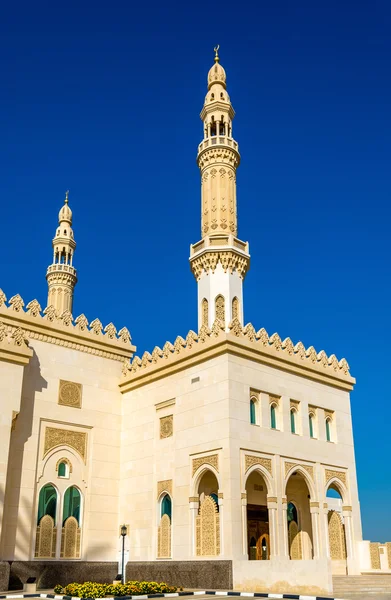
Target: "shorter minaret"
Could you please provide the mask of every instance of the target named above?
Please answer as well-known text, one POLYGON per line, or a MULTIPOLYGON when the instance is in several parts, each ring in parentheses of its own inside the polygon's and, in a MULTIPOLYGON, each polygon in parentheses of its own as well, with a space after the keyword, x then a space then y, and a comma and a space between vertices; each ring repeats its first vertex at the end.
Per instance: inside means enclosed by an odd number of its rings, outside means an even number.
POLYGON ((231 320, 237 319, 243 324, 243 299, 242 282, 249 268, 250 259, 248 243, 237 238, 236 171, 240 161, 238 144, 233 137, 232 124, 235 113, 226 88, 226 73, 219 61, 218 46, 215 50, 214 64, 208 74, 208 90, 200 117, 203 122, 204 139, 198 146, 197 161, 201 176, 201 240, 190 247, 190 263, 192 271, 198 282, 198 326, 206 325, 210 328, 217 318, 228 332, 231 320))
POLYGON ((76 245, 72 228, 72 212, 68 204, 68 196, 69 192, 67 190, 64 205, 61 209, 58 216, 59 224, 52 242, 53 250, 53 264, 48 267, 46 277, 48 284, 48 297, 47 306, 53 305, 57 311, 59 316, 65 311, 72 312, 74 288, 77 282, 77 277, 76 270, 73 266, 73 257, 76 245))

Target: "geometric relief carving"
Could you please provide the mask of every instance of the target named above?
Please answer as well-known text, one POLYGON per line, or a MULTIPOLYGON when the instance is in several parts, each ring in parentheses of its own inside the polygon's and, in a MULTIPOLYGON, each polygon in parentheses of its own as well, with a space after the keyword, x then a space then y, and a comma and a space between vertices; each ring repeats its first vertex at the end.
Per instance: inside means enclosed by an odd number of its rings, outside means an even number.
POLYGON ((55 558, 56 546, 56 538, 57 528, 55 527, 53 518, 49 515, 46 515, 42 517, 36 530, 36 535, 35 558, 55 558))
POLYGON ((158 558, 171 558, 171 524, 170 517, 165 513, 160 520, 160 524, 158 528, 158 558))
POLYGON ((216 556, 220 554, 220 525, 218 508, 214 500, 211 496, 206 496, 200 507, 199 512, 196 518, 196 556, 216 556))
MULTIPOLYGON (((157 484, 157 497, 159 498, 161 494, 163 491, 167 492, 171 497, 172 495, 172 480, 162 480, 164 481, 159 481, 157 484)), ((198 502, 198 497, 197 500, 198 502)))
POLYGON ((337 512, 332 510, 328 514, 328 529, 329 537, 330 555, 332 560, 346 560, 346 546, 345 539, 344 526, 341 520, 340 516, 337 512))
POLYGON ((162 439, 170 437, 173 435, 173 415, 171 415, 164 417, 160 418, 160 439, 162 439))
POLYGON ((218 471, 218 455, 217 454, 204 457, 193 459, 192 464, 192 473, 193 477, 199 467, 205 464, 208 464, 216 469, 217 473, 218 471))
POLYGON ((375 542, 374 543, 370 543, 370 551, 371 569, 380 569, 381 567, 380 560, 379 547, 379 543, 375 542))
POLYGON ((290 556, 291 560, 302 560, 302 545, 301 532, 298 531, 298 527, 296 521, 291 521, 289 525, 289 530, 288 532, 289 536, 289 540, 290 556))
POLYGON ((80 384, 63 380, 60 380, 59 385, 59 391, 58 404, 66 406, 81 408, 82 394, 82 385, 80 384))
POLYGON ((289 471, 294 467, 300 467, 308 472, 308 473, 313 480, 314 478, 314 470, 313 466, 306 465, 289 462, 285 462, 285 477, 286 477, 289 471))
POLYGON ((51 427, 46 427, 45 432, 44 450, 43 453, 45 455, 54 447, 62 445, 68 445, 78 452, 85 462, 86 458, 87 440, 87 433, 68 430, 51 427))
POLYGON ((391 571, 391 542, 387 542, 386 545, 388 561, 388 567, 391 571))
POLYGON ((76 518, 71 516, 66 519, 63 529, 62 527, 61 551, 60 558, 75 559, 80 558, 80 551, 81 529, 76 518))
POLYGON ((246 471, 251 467, 255 465, 258 465, 263 466, 272 476, 272 463, 271 459, 260 457, 255 456, 245 455, 245 471, 246 471))
POLYGON ((346 472, 343 472, 334 470, 326 469, 325 471, 326 485, 331 478, 338 478, 347 488, 347 485, 346 472))

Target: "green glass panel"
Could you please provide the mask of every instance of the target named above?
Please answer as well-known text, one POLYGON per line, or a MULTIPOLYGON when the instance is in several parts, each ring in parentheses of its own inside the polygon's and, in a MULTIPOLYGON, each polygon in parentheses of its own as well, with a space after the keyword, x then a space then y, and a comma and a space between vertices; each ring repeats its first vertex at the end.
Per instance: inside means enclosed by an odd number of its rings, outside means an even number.
POLYGON ((172 505, 170 496, 167 493, 163 498, 161 504, 161 516, 167 514, 171 520, 172 509, 172 505))
POLYGON ((72 486, 66 490, 64 497, 63 518, 63 525, 67 518, 71 516, 75 517, 80 525, 80 514, 81 496, 79 491, 76 487, 72 486))
POLYGON ((330 424, 329 420, 326 420, 326 437, 327 441, 331 441, 331 437, 330 424))
POLYGON ((297 510, 294 504, 293 503, 289 503, 287 509, 287 514, 288 526, 291 521, 296 521, 294 522, 298 523, 297 510))
POLYGON ((314 436, 313 422, 313 418, 310 414, 309 419, 309 425, 310 437, 313 438, 314 436))
POLYGON ((295 426, 295 412, 292 410, 290 414, 291 422, 291 431, 292 433, 296 433, 295 426))
POLYGON ((49 515, 55 520, 56 516, 57 494, 55 488, 51 484, 47 484, 40 490, 38 508, 38 524, 43 516, 49 515))
POLYGON ((63 462, 62 461, 59 465, 58 470, 58 476, 61 477, 65 477, 66 475, 66 464, 63 462))
POLYGON ((271 427, 272 429, 276 429, 276 413, 275 406, 271 406, 270 412, 271 420, 271 427))
POLYGON ((250 402, 250 420, 251 424, 256 424, 256 408, 255 403, 252 399, 250 402))

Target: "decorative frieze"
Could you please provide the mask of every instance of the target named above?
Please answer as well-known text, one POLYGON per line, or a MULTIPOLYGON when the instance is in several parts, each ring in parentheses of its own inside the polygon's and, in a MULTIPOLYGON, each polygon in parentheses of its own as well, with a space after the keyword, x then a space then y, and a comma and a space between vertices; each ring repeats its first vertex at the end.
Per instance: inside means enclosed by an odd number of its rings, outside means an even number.
POLYGON ((212 455, 206 456, 193 459, 192 464, 192 473, 193 477, 194 475, 199 468, 204 465, 208 465, 212 466, 218 473, 219 468, 218 467, 218 454, 214 454, 212 455))
POLYGON ((299 467, 305 470, 310 476, 313 481, 314 477, 314 467, 310 465, 300 464, 302 463, 285 462, 285 478, 291 470, 299 467))
POLYGON ((245 455, 245 469, 246 473, 247 471, 250 467, 258 465, 264 468, 272 475, 272 460, 268 458, 261 457, 250 455, 245 455))
POLYGON ((339 479, 347 488, 347 477, 346 472, 329 469, 325 469, 325 475, 326 485, 331 479, 335 478, 339 479))
POLYGON ((86 460, 87 446, 87 433, 83 432, 51 427, 46 427, 45 432, 43 456, 45 456, 48 452, 54 448, 62 445, 66 445, 72 448, 81 456, 85 463, 86 460))
POLYGON ((162 439, 170 437, 173 435, 173 415, 169 415, 164 417, 160 418, 160 439, 162 439))
POLYGON ((159 499, 160 495, 164 492, 167 492, 171 497, 172 495, 172 479, 168 480, 159 481, 157 484, 157 496, 159 499))
POLYGON ((59 385, 59 389, 58 404, 72 407, 77 408, 81 408, 82 402, 82 385, 77 383, 72 382, 63 380, 60 380, 59 385))

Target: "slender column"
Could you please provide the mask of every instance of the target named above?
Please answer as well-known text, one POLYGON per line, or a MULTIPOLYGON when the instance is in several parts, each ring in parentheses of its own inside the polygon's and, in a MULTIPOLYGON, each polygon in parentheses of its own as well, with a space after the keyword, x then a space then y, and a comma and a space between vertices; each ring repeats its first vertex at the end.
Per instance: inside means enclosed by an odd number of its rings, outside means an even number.
POLYGON ((273 558, 278 555, 278 545, 277 522, 277 497, 267 497, 267 501, 269 521, 269 529, 270 551, 270 558, 273 558))
POLYGON ((320 550, 319 527, 319 502, 311 502, 310 505, 311 520, 312 524, 313 548, 314 559, 318 559, 320 555, 320 550))
POLYGON ((224 521, 223 500, 223 493, 218 491, 219 518, 220 526, 220 555, 224 555, 225 553, 224 542, 224 521))
POLYGON ((287 520, 287 508, 288 506, 286 497, 282 497, 282 521, 283 539, 282 556, 286 557, 284 558, 289 558, 289 546, 287 520))
POLYGON ((351 507, 343 506, 343 515, 344 519, 345 531, 346 545, 347 559, 353 558, 353 554, 354 554, 353 550, 352 527, 352 516, 351 507))
POLYGON ((196 556, 196 518, 198 513, 199 507, 199 500, 198 496, 189 498, 190 518, 191 528, 190 526, 191 534, 191 556, 196 556))
POLYGON ((243 555, 248 558, 248 545, 247 522, 247 495, 244 491, 241 495, 241 500, 242 522, 242 545, 243 555))
POLYGON ((325 531, 324 537, 326 556, 328 558, 330 558, 330 545, 329 541, 328 520, 328 506, 327 502, 323 502, 323 513, 324 533, 325 531))
POLYGON ((220 133, 220 121, 218 121, 220 120, 216 121, 216 137, 219 137, 220 133))

